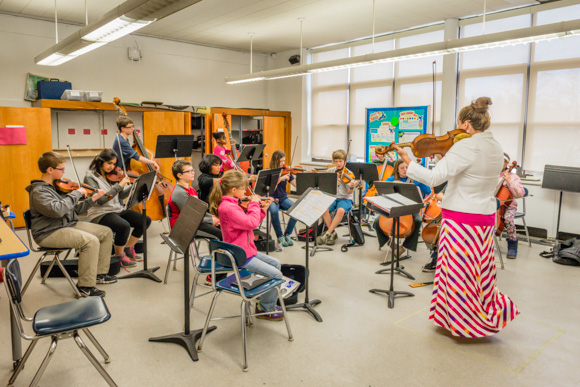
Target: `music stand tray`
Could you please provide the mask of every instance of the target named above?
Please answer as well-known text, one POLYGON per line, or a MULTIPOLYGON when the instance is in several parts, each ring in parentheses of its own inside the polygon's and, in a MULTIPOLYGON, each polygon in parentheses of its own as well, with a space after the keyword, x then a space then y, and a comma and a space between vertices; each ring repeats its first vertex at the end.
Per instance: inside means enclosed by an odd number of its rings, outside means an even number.
MULTIPOLYGON (((200 339, 203 330, 199 329, 194 331, 190 331, 190 274, 189 266, 191 250, 190 246, 194 241, 194 237, 203 219, 208 207, 206 203, 195 197, 191 196, 187 200, 176 222, 169 235, 161 234, 161 236, 170 248, 175 252, 184 255, 184 309, 185 313, 184 318, 184 332, 158 337, 149 338, 149 342, 167 342, 180 345, 186 349, 193 361, 198 361, 198 357, 196 347, 196 342, 200 339)), ((208 332, 215 330, 216 326, 208 327, 208 332)))
POLYGON ((125 208, 131 208, 142 203, 143 240, 143 270, 137 271, 118 278, 120 279, 133 278, 146 278, 161 283, 162 281, 153 273, 159 269, 159 266, 149 269, 147 265, 147 228, 146 205, 147 200, 149 199, 155 187, 156 177, 156 172, 149 172, 139 176, 135 182, 128 201, 127 202, 125 208))
POLYGON ((321 316, 312 308, 322 302, 319 300, 309 300, 309 277, 310 273, 309 266, 309 234, 308 230, 312 227, 335 200, 335 196, 327 194, 320 190, 311 187, 303 193, 299 199, 287 210, 287 214, 294 219, 306 225, 305 265, 307 275, 305 281, 305 303, 291 305, 286 307, 287 310, 298 309, 302 309, 310 314, 319 322, 323 321, 321 316))
POLYGON ((195 135, 158 135, 157 140, 155 158, 169 158, 174 157, 176 161, 178 157, 191 157, 195 140, 195 135))
MULTIPOLYGON (((393 246, 398 245, 399 239, 398 231, 399 225, 399 218, 400 216, 417 214, 424 206, 421 200, 412 204, 408 204, 408 202, 399 202, 386 196, 382 198, 375 197, 367 198, 370 208, 382 215, 393 219, 393 246), (384 200, 386 198, 392 203, 390 208, 379 206, 377 203, 384 200)), ((390 284, 389 289, 372 289, 368 291, 375 294, 385 293, 389 298, 388 307, 394 308, 394 299, 396 295, 414 296, 414 293, 403 291, 395 291, 393 284, 395 271, 400 272, 404 271, 398 267, 398 249, 391 248, 391 267, 380 271, 379 273, 390 271, 390 284), (394 266, 395 260, 397 260, 397 267, 394 266), (397 250, 396 255, 394 250, 397 250)), ((393 185, 389 188, 396 190, 395 185, 398 183, 386 183, 393 185)), ((411 196, 415 196, 410 189, 408 192, 411 196)), ((413 203, 413 200, 405 196, 408 199, 413 203)), ((401 192, 392 192, 397 193, 404 194, 401 192)), ((418 193, 420 200, 420 194, 418 193)))
MULTIPOLYGON (((254 192, 258 195, 263 196, 269 196, 273 195, 276 189, 278 180, 281 174, 282 168, 275 169, 271 169, 263 170, 259 171, 257 176, 256 183, 254 188, 254 192)), ((266 214, 266 255, 270 254, 269 253, 270 229, 270 213, 267 209, 266 214)))

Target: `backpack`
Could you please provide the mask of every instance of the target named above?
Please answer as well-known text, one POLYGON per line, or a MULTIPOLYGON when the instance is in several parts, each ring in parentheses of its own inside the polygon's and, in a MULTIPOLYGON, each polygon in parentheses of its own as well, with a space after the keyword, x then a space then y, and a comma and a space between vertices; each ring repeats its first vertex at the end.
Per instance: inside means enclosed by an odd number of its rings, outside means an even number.
POLYGON ((357 246, 362 246, 365 242, 364 234, 359 220, 352 210, 348 215, 348 223, 350 235, 352 239, 351 242, 341 246, 341 251, 345 253, 348 249, 348 247, 357 246))
POLYGON ((552 258, 553 262, 564 265, 573 266, 580 266, 580 239, 576 238, 574 238, 561 242, 557 241, 555 245, 550 252, 545 251, 539 254, 545 258, 552 258))

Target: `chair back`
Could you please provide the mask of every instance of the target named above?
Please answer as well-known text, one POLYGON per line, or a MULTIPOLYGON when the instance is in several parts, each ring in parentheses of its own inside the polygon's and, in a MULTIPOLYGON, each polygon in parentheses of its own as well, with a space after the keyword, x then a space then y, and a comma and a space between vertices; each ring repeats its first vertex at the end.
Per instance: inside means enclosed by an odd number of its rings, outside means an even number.
POLYGON ((221 250, 227 252, 234 258, 236 267, 242 267, 246 262, 247 258, 244 249, 236 245, 217 240, 210 240, 210 251, 213 256, 215 251, 215 260, 220 264, 226 267, 234 267, 231 260, 227 255, 223 253, 217 252, 217 250, 221 250))
POLYGON ((10 299, 14 302, 20 304, 22 299, 21 288, 22 281, 20 268, 17 260, 12 260, 7 266, 5 272, 5 279, 10 299))

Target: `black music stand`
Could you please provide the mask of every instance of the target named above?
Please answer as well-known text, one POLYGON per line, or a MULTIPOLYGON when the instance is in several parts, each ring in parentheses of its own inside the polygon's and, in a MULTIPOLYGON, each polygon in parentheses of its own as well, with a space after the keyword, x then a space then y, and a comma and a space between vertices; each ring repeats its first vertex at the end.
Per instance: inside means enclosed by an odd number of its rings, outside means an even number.
POLYGON ((237 159, 237 163, 245 162, 246 161, 250 161, 250 165, 251 169, 250 173, 253 173, 254 167, 253 162, 261 159, 263 151, 267 144, 259 144, 257 145, 244 145, 243 149, 237 159))
MULTIPOLYGON (((377 181, 375 184, 378 195, 386 195, 392 193, 398 193, 416 202, 423 202, 419 188, 414 183, 399 182, 393 182, 377 181)), ((415 279, 413 276, 404 270, 404 266, 400 266, 398 262, 411 258, 409 254, 397 258, 396 267, 404 275, 411 279, 415 279)), ((380 264, 386 266, 390 265, 391 261, 386 261, 380 264)), ((379 274, 384 271, 380 271, 376 273, 379 274)), ((390 269, 384 269, 388 271, 390 269)))
POLYGON ((162 281, 153 273, 159 269, 159 266, 148 269, 147 264, 147 227, 146 206, 146 202, 149 198, 155 187, 156 177, 156 172, 152 171, 141 175, 136 180, 130 197, 125 208, 131 208, 141 203, 142 203, 143 240, 143 270, 137 271, 118 278, 120 279, 133 278, 146 278, 161 283, 162 281))
MULTIPOLYGON (((318 299, 309 301, 309 277, 310 273, 309 266, 309 256, 313 256, 309 252, 309 234, 308 230, 319 220, 322 215, 330 206, 336 198, 334 195, 329 195, 320 190, 310 187, 300 197, 287 211, 288 215, 305 225, 307 230, 306 236, 305 255, 306 278, 305 279, 305 302, 287 306, 285 310, 302 309, 309 313, 319 322, 323 321, 320 315, 312 308, 322 302, 318 299)), ((305 173, 296 175, 300 176, 305 173)), ((332 174, 334 179, 337 178, 332 174)))
MULTIPOLYGON (((323 192, 332 195, 336 195, 337 191, 337 173, 312 173, 304 172, 296 175, 296 195, 302 195, 307 192, 311 188, 318 189, 323 192)), ((317 251, 333 251, 332 247, 318 246, 317 242, 318 230, 318 222, 314 228, 314 246, 309 256, 314 256, 317 251)), ((307 245, 302 247, 308 249, 308 241, 310 234, 310 227, 307 227, 306 233, 307 245)))
MULTIPOLYGON (((186 349, 193 361, 198 361, 196 346, 196 342, 201 337, 203 329, 199 329, 194 331, 190 331, 190 274, 189 265, 191 252, 190 245, 194 243, 194 238, 207 210, 208 206, 206 203, 195 197, 191 196, 187 200, 176 222, 169 235, 161 234, 162 238, 173 251, 184 256, 184 332, 158 337, 149 338, 149 342, 167 342, 180 345, 186 349)), ((216 326, 208 327, 208 332, 215 330, 216 326)), ((197 286, 194 282, 193 286, 197 286)))
POLYGON ((155 158, 167 158, 174 157, 176 161, 178 157, 191 157, 195 139, 195 135, 158 135, 157 140, 155 158))
MULTIPOLYGON (((366 182, 369 187, 372 185, 374 181, 378 181, 379 177, 377 165, 372 163, 360 163, 346 163, 346 168, 351 171, 354 175, 356 180, 361 180, 366 182)), ((362 221, 362 207, 363 209, 362 200, 362 189, 359 189, 360 196, 359 213, 359 221, 362 221)), ((363 233, 365 236, 375 237, 374 235, 364 232, 363 233)))
MULTIPOLYGON (((281 174, 282 168, 278 168, 276 169, 271 169, 263 170, 259 171, 257 176, 256 183, 254 188, 254 192, 258 195, 265 197, 273 195, 276 189, 278 180, 281 174)), ((266 255, 270 254, 269 253, 270 227, 270 214, 268 210, 266 210, 266 255)))
MULTIPOLYGON (((421 201, 420 203, 404 205, 400 204, 394 204, 389 210, 379 207, 372 203, 369 203, 370 208, 384 216, 391 218, 393 218, 393 228, 394 232, 393 239, 393 245, 399 242, 399 235, 398 231, 399 225, 399 220, 400 216, 417 214, 423 207, 423 203, 421 201)), ((389 296, 388 307, 390 308, 394 308, 394 299, 396 295, 414 296, 413 293, 405 291, 395 291, 393 284, 395 271, 409 275, 400 268, 398 266, 398 248, 396 254, 394 247, 391 251, 391 267, 377 272, 377 274, 387 271, 390 271, 390 284, 389 289, 372 289, 368 291, 375 294, 383 293, 389 296), (395 258, 397 261, 397 267, 394 266, 395 258)), ((415 279, 411 275, 410 279, 415 279)), ((373 199, 370 197, 369 201, 373 199)))
POLYGON ((551 189, 560 191, 557 224, 555 240, 559 240, 559 228, 562 203, 563 191, 572 192, 580 192, 580 168, 551 165, 545 165, 542 182, 542 188, 551 189))

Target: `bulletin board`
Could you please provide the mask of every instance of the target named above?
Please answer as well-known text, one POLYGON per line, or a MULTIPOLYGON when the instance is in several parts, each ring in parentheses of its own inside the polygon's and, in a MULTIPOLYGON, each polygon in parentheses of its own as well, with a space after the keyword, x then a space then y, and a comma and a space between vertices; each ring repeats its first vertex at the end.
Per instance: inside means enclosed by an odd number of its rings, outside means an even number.
MULTIPOLYGON (((399 143, 412 141, 418 135, 427 133, 429 124, 428 121, 430 106, 395 107, 377 108, 366 108, 366 135, 365 158, 365 162, 371 162, 376 159, 374 151, 378 145, 388 146, 392 142, 399 143)), ((411 149, 406 149, 410 153, 411 149)))

